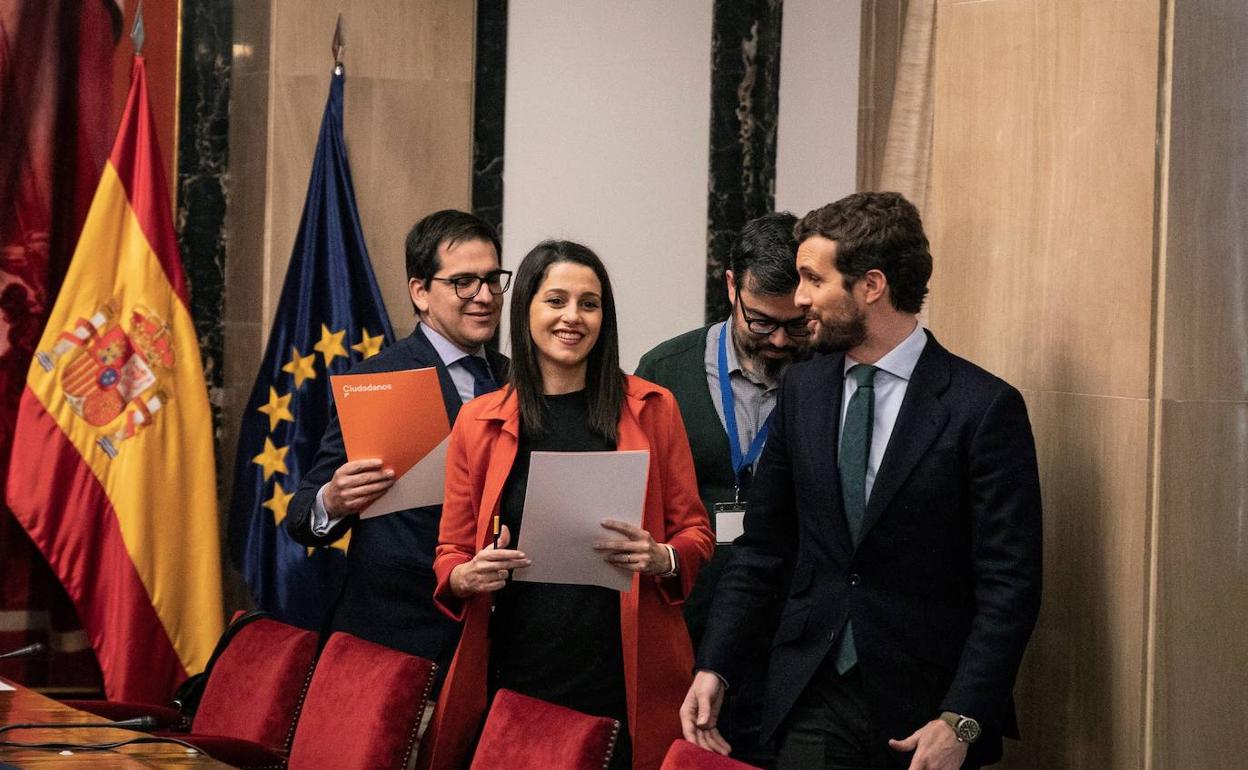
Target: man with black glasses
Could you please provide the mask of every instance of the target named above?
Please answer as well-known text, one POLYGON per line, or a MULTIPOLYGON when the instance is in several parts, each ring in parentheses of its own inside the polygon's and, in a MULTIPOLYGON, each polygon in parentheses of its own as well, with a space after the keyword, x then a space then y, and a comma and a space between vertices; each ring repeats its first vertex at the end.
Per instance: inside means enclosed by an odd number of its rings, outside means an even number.
MULTIPOLYGON (((289 506, 287 525, 294 539, 308 546, 328 545, 352 531, 347 557, 348 569, 344 587, 331 613, 328 631, 339 630, 438 662, 441 674, 446 671, 459 637, 460 626, 438 611, 431 600, 436 582, 431 567, 438 536, 441 506, 421 507, 363 520, 358 515, 395 483, 394 473, 375 458, 348 462, 337 417, 332 418, 310 471, 304 476, 289 506)), ((444 209, 416 222, 406 239, 406 265, 410 297, 420 322, 409 336, 354 367, 353 374, 433 367, 437 370, 447 417, 453 423, 463 403, 497 388, 507 375, 508 359, 484 345, 495 335, 511 273, 500 268, 499 241, 491 225, 468 213, 444 209)))
MULTIPOLYGON (((718 537, 715 557, 705 565, 685 605, 685 617, 695 649, 700 642, 709 609, 709 601, 734 538, 740 533, 752 471, 766 439, 766 422, 775 404, 779 376, 792 361, 805 357, 805 345, 811 333, 804 311, 795 305, 794 294, 797 287, 795 217, 787 213, 773 213, 746 223, 733 247, 725 277, 733 314, 729 319, 682 334, 655 347, 642 358, 635 374, 671 389, 678 400, 694 456, 700 493, 718 537)), ((757 764, 768 764, 771 753, 758 742, 761 700, 766 661, 762 655, 750 675, 735 683, 719 719, 719 728, 733 747, 733 756, 757 764)))

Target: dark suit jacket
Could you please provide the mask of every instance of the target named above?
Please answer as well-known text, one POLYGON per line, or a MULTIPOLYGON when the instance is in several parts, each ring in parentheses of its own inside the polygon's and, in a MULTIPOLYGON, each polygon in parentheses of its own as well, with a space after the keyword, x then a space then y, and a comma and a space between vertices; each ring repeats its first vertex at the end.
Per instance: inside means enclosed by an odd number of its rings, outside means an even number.
MULTIPOLYGON (((714 527, 714 503, 732 501, 735 483, 727 435, 710 394, 705 371, 705 348, 709 326, 704 326, 661 343, 641 358, 635 374, 669 389, 677 400, 692 450, 700 495, 714 527)), ((756 637, 750 646, 758 650, 730 691, 720 714, 720 729, 732 744, 735 756, 765 765, 771 756, 758 744, 763 684, 767 666, 766 641, 771 631, 742 628, 737 633, 754 633, 756 637)), ((684 615, 693 645, 697 648, 704 633, 715 587, 732 550, 731 546, 717 545, 712 559, 704 566, 684 605, 684 615)), ((775 596, 760 625, 764 629, 774 625, 779 610, 775 596)))
POLYGON ((972 748, 971 759, 986 763, 1000 756, 1000 735, 1016 735, 1011 690, 1039 609, 1041 578, 1041 506, 1034 445, 1024 401, 1013 387, 942 348, 931 334, 913 374, 867 505, 861 542, 853 548, 844 514, 836 459, 843 386, 844 355, 830 356, 792 367, 784 378, 767 443, 751 491, 745 529, 721 578, 697 664, 733 680, 747 640, 736 631, 755 622, 775 590, 788 596, 773 636, 763 728, 770 735, 781 725, 814 673, 832 651, 847 618, 852 618, 861 675, 881 737, 905 737, 946 709, 979 719, 986 734, 972 748))
MULTIPOLYGON (((642 356, 635 375, 668 388, 677 399, 693 454, 700 495, 714 527, 713 504, 733 500, 735 483, 727 435, 710 394, 705 373, 705 343, 710 325, 684 333, 664 342, 642 356)), ((698 645, 705 627, 713 590, 731 549, 725 546, 717 546, 714 558, 703 569, 694 590, 686 601, 684 612, 694 644, 698 645)))
MULTIPOLYGON (((459 626, 434 607, 431 596, 436 582, 431 568, 439 530, 441 506, 421 507, 363 520, 353 514, 338 521, 324 538, 311 532, 311 515, 317 492, 347 459, 338 420, 335 413, 325 432, 313 464, 292 498, 285 524, 296 541, 309 546, 328 545, 351 531, 345 584, 332 612, 329 630, 341 630, 390 647, 438 661, 444 673, 459 637, 459 626)), ((419 326, 412 334, 352 368, 353 374, 436 367, 447 416, 453 424, 462 402, 446 367, 419 326)), ((508 359, 489 349, 486 354, 493 372, 501 380, 507 373, 508 359)))

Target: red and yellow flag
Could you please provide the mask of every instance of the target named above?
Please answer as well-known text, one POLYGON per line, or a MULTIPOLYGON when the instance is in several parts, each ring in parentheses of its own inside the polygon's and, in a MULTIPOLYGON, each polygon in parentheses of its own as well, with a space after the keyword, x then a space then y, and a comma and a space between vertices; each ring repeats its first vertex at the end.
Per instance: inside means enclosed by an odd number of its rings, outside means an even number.
POLYGON ((125 113, 67 274, 30 367, 20 405, 7 488, 7 502, 66 587, 97 654, 110 700, 165 702, 178 682, 205 666, 223 625, 212 422, 198 346, 149 104, 143 58, 136 55, 125 113))

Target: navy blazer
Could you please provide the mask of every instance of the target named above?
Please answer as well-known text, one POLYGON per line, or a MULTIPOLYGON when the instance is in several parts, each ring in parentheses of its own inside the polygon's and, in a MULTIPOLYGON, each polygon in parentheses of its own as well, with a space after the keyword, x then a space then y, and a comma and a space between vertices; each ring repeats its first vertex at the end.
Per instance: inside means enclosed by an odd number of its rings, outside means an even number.
POLYGON ((931 334, 911 378, 867 506, 860 543, 853 547, 843 509, 837 458, 845 356, 833 355, 790 367, 783 380, 767 443, 750 492, 745 528, 721 577, 697 665, 722 674, 731 685, 739 661, 748 659, 748 637, 737 632, 764 617, 767 599, 776 593, 787 598, 773 633, 763 726, 765 736, 776 732, 819 667, 832 652, 847 618, 852 618, 861 675, 880 739, 905 737, 946 710, 977 718, 985 734, 972 748, 972 759, 987 763, 1001 756, 1001 734, 1016 736, 1011 688, 1039 610, 1042 562, 1041 502, 1034 443, 1024 401, 1016 389, 976 366, 947 352, 931 334))
MULTIPOLYGON (((332 611, 329 630, 341 630, 381 644, 437 661, 444 673, 459 637, 459 626, 435 608, 431 599, 435 582, 431 568, 438 535, 442 506, 421 507, 365 520, 353 515, 340 519, 324 537, 311 532, 311 515, 317 493, 347 459, 336 411, 331 417, 312 466, 302 480, 289 506, 285 525, 294 539, 307 546, 329 545, 351 530, 345 583, 332 611)), ((436 367, 448 420, 453 423, 463 404, 448 370, 419 326, 407 337, 351 368, 354 374, 436 367)), ((508 359, 487 348, 486 355, 492 370, 501 382, 507 375, 508 359)))

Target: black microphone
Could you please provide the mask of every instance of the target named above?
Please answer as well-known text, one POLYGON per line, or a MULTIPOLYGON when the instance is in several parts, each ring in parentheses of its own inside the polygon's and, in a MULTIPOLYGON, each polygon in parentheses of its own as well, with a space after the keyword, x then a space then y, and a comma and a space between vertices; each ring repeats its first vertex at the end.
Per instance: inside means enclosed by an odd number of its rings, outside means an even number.
POLYGON ((9 659, 16 658, 35 657, 43 655, 47 649, 47 645, 41 642, 36 642, 5 653, 0 653, 0 659, 9 659))
POLYGON ((158 722, 156 718, 151 716, 145 716, 116 721, 105 722, 43 723, 14 723, 0 726, 0 733, 21 729, 69 729, 92 728, 105 728, 138 731, 147 731, 157 726, 158 722))

